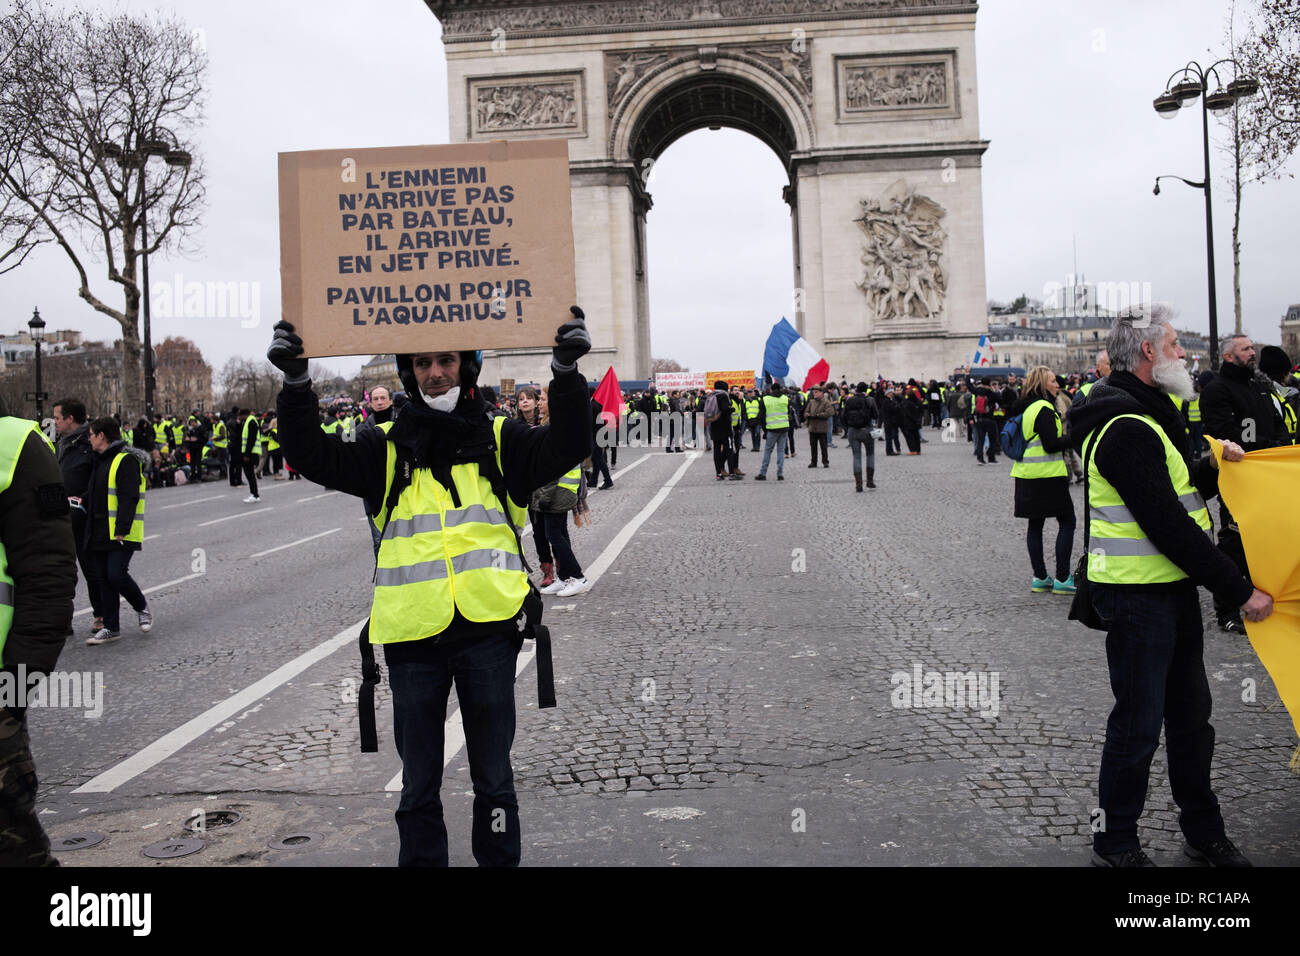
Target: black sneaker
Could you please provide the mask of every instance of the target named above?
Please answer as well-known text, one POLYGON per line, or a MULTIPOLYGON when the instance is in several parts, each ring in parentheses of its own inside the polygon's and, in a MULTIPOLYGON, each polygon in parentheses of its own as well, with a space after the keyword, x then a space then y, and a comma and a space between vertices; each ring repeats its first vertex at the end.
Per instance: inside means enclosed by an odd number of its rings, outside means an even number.
POLYGON ((1091 861, 1093 866, 1102 867, 1127 868, 1153 867, 1156 865, 1149 859, 1141 848, 1137 848, 1110 854, 1103 854, 1093 849, 1091 861))
POLYGON ((780 481, 784 481, 784 476, 779 474, 778 473, 777 480, 780 481))
POLYGON ((1197 846, 1189 841, 1185 843, 1184 852, 1190 859, 1215 867, 1236 868, 1244 868, 1253 867, 1250 862, 1226 836, 1197 846))
POLYGON ((1240 617, 1221 620, 1218 622, 1221 630, 1233 634, 1246 635, 1246 630, 1243 622, 1240 617))
POLYGON ((759 481, 766 481, 766 476, 762 474, 758 474, 754 476, 754 480, 759 481))

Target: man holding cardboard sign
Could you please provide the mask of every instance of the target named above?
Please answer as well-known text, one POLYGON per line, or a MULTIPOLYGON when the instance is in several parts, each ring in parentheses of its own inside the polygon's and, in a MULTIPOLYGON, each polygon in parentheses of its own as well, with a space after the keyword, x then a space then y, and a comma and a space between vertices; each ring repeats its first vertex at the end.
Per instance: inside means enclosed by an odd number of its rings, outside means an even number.
POLYGON ((592 347, 582 310, 575 306, 555 337, 551 360, 550 425, 531 428, 521 421, 491 417, 479 391, 480 354, 470 350, 396 354, 398 373, 411 399, 392 423, 344 436, 323 434, 316 421, 317 398, 311 388, 302 341, 289 322, 278 322, 267 358, 286 375, 277 401, 280 439, 287 462, 311 481, 363 498, 381 531, 368 640, 383 646, 392 688, 395 742, 403 763, 403 789, 396 816, 400 842, 399 866, 447 866, 449 854, 440 793, 447 700, 453 682, 456 686, 474 789, 472 848, 479 865, 512 866, 520 861, 521 841, 510 754, 515 728, 515 659, 526 632, 539 620, 540 602, 527 577, 519 536, 532 490, 560 477, 591 453, 587 389, 576 363, 592 347))

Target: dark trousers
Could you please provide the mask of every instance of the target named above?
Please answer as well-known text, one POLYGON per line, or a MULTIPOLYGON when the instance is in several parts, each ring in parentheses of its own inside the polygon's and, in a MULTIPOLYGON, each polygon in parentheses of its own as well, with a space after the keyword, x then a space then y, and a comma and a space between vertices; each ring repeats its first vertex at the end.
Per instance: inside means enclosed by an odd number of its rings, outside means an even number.
POLYGON ((579 578, 583 577, 583 571, 573 552, 568 532, 568 511, 557 514, 543 513, 543 519, 546 539, 555 558, 557 576, 562 579, 579 578))
POLYGON ((869 428, 856 428, 848 427, 845 433, 849 441, 852 457, 854 474, 861 474, 862 468, 862 458, 865 449, 866 467, 870 469, 875 469, 875 441, 869 428))
POLYGON ((821 458, 824 465, 828 465, 828 437, 826 433, 817 433, 809 432, 811 461, 810 464, 815 464, 818 456, 818 450, 820 449, 821 458))
POLYGON ((715 430, 710 432, 715 468, 715 474, 723 474, 729 471, 734 474, 738 465, 737 447, 733 441, 733 435, 730 428, 723 430, 715 430))
POLYGON ((545 532, 545 524, 542 512, 530 510, 529 514, 533 532, 534 542, 537 550, 539 563, 544 563, 548 564, 553 562, 553 554, 545 532))
POLYGON ((0 707, 0 867, 31 866, 56 866, 61 865, 51 852, 50 843, 38 819, 35 808, 38 784, 25 717, 15 716, 8 708, 0 707))
POLYGON ((908 424, 903 426, 903 433, 909 452, 920 453, 920 427, 916 425, 912 425, 908 424))
POLYGON ((1145 803, 1150 765, 1164 725, 1170 788, 1180 810, 1179 825, 1189 841, 1200 844, 1224 837, 1224 823, 1209 781, 1216 733, 1210 723, 1212 700, 1203 661, 1203 631, 1197 589, 1190 585, 1169 594, 1093 584, 1094 607, 1110 628, 1106 641, 1108 667, 1115 704, 1109 716, 1100 769, 1099 798, 1105 829, 1094 833, 1094 849, 1107 854, 1138 848, 1137 823, 1145 803))
POLYGON ((83 574, 94 617, 102 618, 101 585, 98 565, 91 553, 87 550, 84 542, 86 522, 85 512, 77 509, 72 509, 72 524, 77 554, 77 558, 83 574))
MULTIPOLYGON (((1058 527, 1055 548, 1055 578, 1064 582, 1071 574, 1070 562, 1076 525, 1076 520, 1072 507, 1069 514, 1057 516, 1058 527)), ((1032 518, 1028 520, 1027 547, 1034 575, 1041 580, 1047 577, 1043 544, 1045 518, 1032 518)))
POLYGON ((600 445, 593 442, 592 459, 593 474, 597 475, 602 477, 604 482, 612 484, 609 467, 606 461, 604 450, 600 445))
POLYGON ((886 450, 886 455, 897 455, 901 453, 900 436, 900 427, 896 424, 886 423, 884 427, 886 450))
POLYGON ((748 423, 747 428, 751 437, 752 447, 752 451, 756 452, 760 450, 760 439, 761 423, 757 420, 753 420, 748 423))
POLYGON ((400 838, 398 866, 448 866, 447 836, 440 793, 444 762, 444 730, 449 692, 455 686, 464 731, 473 793, 472 852, 480 866, 518 866, 521 850, 518 807, 509 755, 515 732, 514 671, 518 646, 513 635, 505 632, 434 649, 435 660, 389 664, 394 716, 394 739, 403 767, 402 793, 395 816, 400 838))
POLYGON ((249 485, 251 495, 258 496, 257 473, 258 458, 255 456, 245 456, 241 459, 243 473, 249 485))
POLYGON ((242 455, 232 449, 229 452, 229 461, 228 465, 229 479, 229 483, 231 487, 237 487, 242 485, 243 483, 240 479, 242 464, 242 455))
MULTIPOLYGON (((1249 580, 1250 575, 1239 530, 1233 517, 1226 507, 1220 501, 1220 525, 1218 535, 1218 548, 1231 559, 1241 573, 1249 580)), ((1240 608, 1226 603, 1216 594, 1214 598, 1216 616, 1219 622, 1241 618, 1240 608)))
POLYGON ((986 437, 989 443, 988 461, 996 461, 997 445, 997 438, 993 421, 986 419, 976 419, 974 425, 974 433, 975 455, 981 461, 985 460, 984 444, 986 437))
POLYGON ((202 466, 201 467, 203 444, 198 442, 186 442, 186 452, 190 469, 190 481, 203 481, 202 466))
POLYGON ((96 564, 100 587, 100 603, 104 625, 110 631, 120 631, 120 599, 124 597, 137 613, 147 608, 147 602, 140 589, 129 573, 129 564, 135 552, 113 544, 113 550, 88 552, 96 564))

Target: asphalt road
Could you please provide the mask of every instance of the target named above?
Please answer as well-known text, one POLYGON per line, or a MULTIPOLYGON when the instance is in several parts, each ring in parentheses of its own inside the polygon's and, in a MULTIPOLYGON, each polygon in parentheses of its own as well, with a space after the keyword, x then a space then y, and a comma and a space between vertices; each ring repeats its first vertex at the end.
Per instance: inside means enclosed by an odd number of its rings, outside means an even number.
MULTIPOLYGON (((710 457, 623 449, 614 490, 592 492, 593 523, 571 531, 578 557, 596 585, 584 597, 546 599, 553 634, 559 708, 538 712, 530 651, 521 655, 515 757, 526 865, 678 864, 1085 865, 1100 748, 1110 701, 1101 637, 1065 620, 1066 599, 1029 593, 1022 523, 1012 518, 1009 466, 977 468, 966 444, 945 444, 931 431, 923 456, 878 459, 877 491, 854 494, 847 448, 832 449, 831 469, 809 470, 805 443, 782 482, 754 483, 759 454, 742 453, 746 481, 715 483, 710 457), (898 682, 916 669, 983 675, 987 700, 898 703, 898 682)), ((265 482, 260 505, 222 482, 149 492, 145 548, 131 566, 156 615, 152 634, 140 634, 125 603, 120 643, 87 648, 89 613, 79 614, 59 670, 102 673, 103 714, 93 719, 74 709, 35 709, 30 720, 44 824, 55 840, 94 830, 108 837, 96 847, 61 854, 66 865, 393 865, 397 842, 392 817, 399 784, 386 685, 378 690, 380 753, 359 753, 354 696, 359 667, 354 638, 369 606, 372 554, 360 501, 304 482, 265 482), (238 824, 208 830, 202 852, 167 862, 145 860, 143 847, 180 836, 191 813, 229 808, 244 814, 238 824), (295 832, 314 835, 289 849, 271 849, 268 842, 295 832)), ((1231 835, 1260 865, 1300 863, 1299 802, 1286 763, 1294 742, 1289 720, 1247 641, 1210 631, 1204 655, 1216 701, 1215 782, 1231 835), (1256 699, 1242 700, 1246 678, 1258 682, 1256 699)), ((1158 864, 1184 864, 1160 750, 1141 834, 1158 864)), ((469 783, 463 748, 448 763, 444 794, 454 864, 469 864, 469 783)))

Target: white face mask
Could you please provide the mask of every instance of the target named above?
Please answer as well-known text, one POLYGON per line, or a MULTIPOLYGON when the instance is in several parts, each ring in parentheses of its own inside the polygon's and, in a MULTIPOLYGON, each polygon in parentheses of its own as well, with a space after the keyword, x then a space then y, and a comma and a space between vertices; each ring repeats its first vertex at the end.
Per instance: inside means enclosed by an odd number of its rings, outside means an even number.
POLYGON ((420 393, 426 404, 432 409, 447 412, 453 411, 458 401, 460 390, 458 386, 451 388, 442 395, 435 397, 430 396, 423 392, 420 393))

